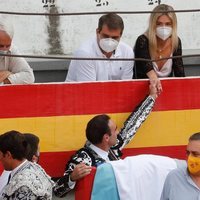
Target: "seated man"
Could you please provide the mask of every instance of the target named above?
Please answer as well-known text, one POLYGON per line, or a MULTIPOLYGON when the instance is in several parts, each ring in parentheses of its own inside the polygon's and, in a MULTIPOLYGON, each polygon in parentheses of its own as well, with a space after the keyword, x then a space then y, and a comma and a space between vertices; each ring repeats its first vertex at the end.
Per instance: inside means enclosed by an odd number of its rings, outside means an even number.
POLYGON ((4 200, 10 199, 8 200, 29 199, 33 200, 40 199, 52 199, 52 189, 53 183, 48 175, 44 171, 40 166, 27 160, 26 159, 26 154, 28 151, 29 146, 23 134, 16 131, 10 131, 0 135, 0 160, 5 170, 11 171, 7 184, 3 189, 1 199, 4 200))
POLYGON ((16 57, 12 57, 4 56, 4 54, 19 54, 16 49, 17 48, 13 46, 12 42, 14 31, 13 32, 13 27, 9 20, 5 17, 0 17, 0 68, 0 84, 26 84, 33 83, 34 81, 34 76, 33 71, 30 67, 26 60, 24 58, 16 57))
POLYGON ((63 177, 58 180, 53 190, 56 196, 62 197, 72 189, 74 188, 76 181, 89 174, 91 170, 91 166, 97 166, 107 161, 118 160, 122 156, 121 151, 125 145, 129 143, 134 136, 137 130, 149 115, 154 105, 155 100, 157 96, 155 85, 150 85, 150 94, 131 114, 125 122, 123 127, 119 133, 117 127, 113 120, 111 120, 109 116, 105 115, 106 114, 96 116, 89 121, 87 125, 86 132, 87 141, 84 147, 77 151, 75 155, 71 159, 66 166, 66 170, 63 177))
POLYGON ((114 13, 110 13, 102 16, 99 20, 98 27, 96 30, 96 37, 92 38, 83 44, 74 54, 75 57, 92 58, 103 58, 107 60, 72 60, 70 64, 68 73, 65 81, 98 81, 115 80, 132 79, 134 62, 132 61, 110 61, 109 58, 125 58, 134 59, 134 54, 132 48, 126 44, 120 41, 123 32, 124 26, 122 18, 114 13))

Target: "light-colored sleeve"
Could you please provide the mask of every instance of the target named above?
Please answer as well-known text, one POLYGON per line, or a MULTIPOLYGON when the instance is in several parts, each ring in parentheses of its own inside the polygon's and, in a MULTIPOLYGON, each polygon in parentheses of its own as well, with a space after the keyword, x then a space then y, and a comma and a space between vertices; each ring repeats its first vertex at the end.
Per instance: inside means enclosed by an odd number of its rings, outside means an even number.
MULTIPOLYGON (((95 61, 89 60, 72 60, 70 64, 67 76, 65 81, 67 82, 76 81, 96 81, 96 74, 95 61)), ((75 51, 74 57, 79 57, 88 58, 92 57, 89 53, 82 51, 84 50, 80 50, 76 52, 75 51)))
MULTIPOLYGON (((134 62, 133 60, 131 61, 122 61, 125 62, 126 65, 123 72, 121 79, 124 80, 128 79, 132 79, 133 75, 134 71, 133 73, 134 69, 133 71, 134 66, 134 62)), ((127 58, 134 58, 134 53, 131 47, 130 49, 127 53, 126 59, 127 58)))
POLYGON ((160 200, 170 200, 171 198, 171 188, 173 183, 172 178, 173 178, 173 174, 171 171, 167 176, 165 180, 165 181, 161 195, 161 196, 160 200))
POLYGON ((4 170, 1 175, 0 178, 0 196, 1 194, 1 193, 5 185, 7 184, 9 176, 11 172, 12 171, 8 171, 4 170))
POLYGON ((27 62, 24 58, 14 57, 10 58, 9 59, 9 64, 8 68, 11 73, 12 71, 12 73, 8 78, 12 85, 13 84, 29 84, 34 83, 35 80, 32 68, 31 68, 27 62))

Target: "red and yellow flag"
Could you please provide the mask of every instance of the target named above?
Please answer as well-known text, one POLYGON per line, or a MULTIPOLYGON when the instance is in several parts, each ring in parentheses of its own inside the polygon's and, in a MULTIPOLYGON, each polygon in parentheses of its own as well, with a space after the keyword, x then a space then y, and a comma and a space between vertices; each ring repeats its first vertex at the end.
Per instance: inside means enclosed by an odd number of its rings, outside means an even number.
MULTIPOLYGON (((47 84, 20 85, 6 86, 0 87, 0 99, 1 103, 0 122, 0 134, 10 130, 17 130, 21 132, 29 132, 38 135, 40 139, 41 152, 41 164, 51 176, 60 176, 64 170, 65 164, 74 151, 83 146, 85 141, 85 128, 87 123, 94 115, 105 113, 110 115, 116 122, 119 128, 122 127, 123 123, 130 113, 144 98, 148 93, 148 81, 134 80, 130 81, 103 82, 85 83, 69 83, 47 84)), ((200 130, 199 122, 200 108, 200 78, 184 78, 182 79, 170 79, 162 80, 163 92, 157 100, 153 111, 137 133, 135 137, 126 148, 124 151, 124 156, 142 153, 153 153, 181 158, 184 158, 185 146, 190 135, 200 130)))

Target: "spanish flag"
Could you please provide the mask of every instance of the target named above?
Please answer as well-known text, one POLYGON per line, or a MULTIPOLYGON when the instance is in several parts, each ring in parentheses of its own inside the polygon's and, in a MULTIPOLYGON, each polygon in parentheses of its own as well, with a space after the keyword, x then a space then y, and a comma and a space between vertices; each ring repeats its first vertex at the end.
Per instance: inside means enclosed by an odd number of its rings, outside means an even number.
MULTIPOLYGON (((51 176, 60 176, 63 174, 66 162, 75 151, 84 145, 85 139, 85 129, 88 121, 95 115, 105 113, 110 115, 116 122, 120 129, 123 123, 130 113, 144 98, 148 94, 149 80, 132 80, 130 81, 99 82, 87 83, 61 83, 22 85, 0 86, 0 93, 1 106, 0 119, 0 134, 10 130, 17 130, 21 132, 28 132, 36 134, 40 139, 41 158, 40 163, 51 176)), ((163 93, 158 97, 153 111, 136 134, 133 140, 128 144, 124 150, 124 156, 145 153, 151 153, 181 158, 185 158, 185 146, 190 135, 200 130, 199 122, 200 94, 200 78, 175 78, 171 79, 162 79, 163 93)))

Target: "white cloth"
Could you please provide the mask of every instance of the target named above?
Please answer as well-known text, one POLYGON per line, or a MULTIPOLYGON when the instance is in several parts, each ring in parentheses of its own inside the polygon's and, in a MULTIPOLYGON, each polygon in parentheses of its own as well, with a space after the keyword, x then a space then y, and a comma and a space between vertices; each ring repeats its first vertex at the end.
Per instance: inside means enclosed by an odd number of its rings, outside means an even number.
POLYGON ((171 158, 162 156, 150 155, 140 155, 136 156, 128 157, 123 160, 113 161, 110 162, 113 168, 117 184, 120 199, 125 200, 159 200, 162 190, 164 183, 166 177, 169 172, 177 167, 175 160, 171 158))
MULTIPOLYGON (((8 76, 8 78, 12 85, 13 84, 28 84, 33 83, 35 79, 34 76, 33 71, 32 69, 24 58, 18 57, 10 57, 0 56, 0 70, 6 70, 11 72, 12 74, 8 76)), ((11 54, 19 54, 16 48, 17 47, 11 46, 10 50, 11 54)))
MULTIPOLYGON (((173 65, 172 59, 168 59, 164 64, 161 69, 159 69, 156 63, 157 62, 153 62, 153 67, 158 77, 166 77, 170 75, 172 71, 172 63, 173 65)), ((170 56, 172 56, 171 54, 170 56)))
MULTIPOLYGON (((70 64, 68 73, 66 79, 66 81, 100 81, 115 80, 132 79, 134 62, 132 61, 111 61, 108 59, 104 61, 98 60, 72 60, 70 64)), ((95 58, 106 58, 106 57, 101 51, 97 43, 97 39, 96 37, 91 39, 86 42, 75 52, 74 57, 95 58)), ((118 46, 111 58, 134 58, 134 54, 132 48, 126 44, 120 41, 118 46)))
POLYGON ((12 171, 8 171, 4 170, 1 175, 0 178, 0 196, 1 198, 1 194, 3 189, 7 183, 8 182, 8 178, 11 172, 12 171))

